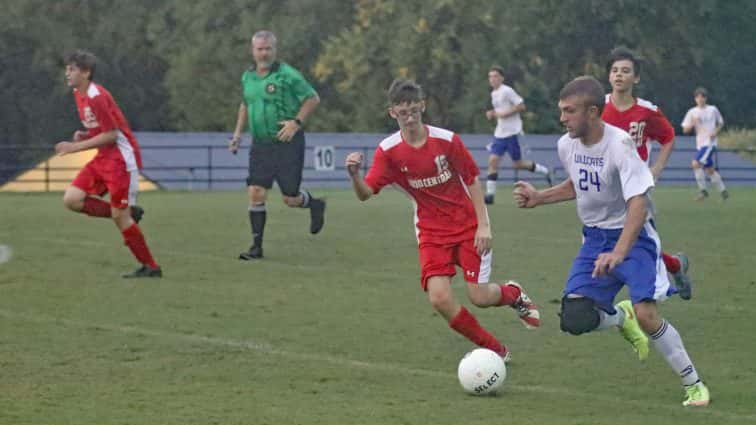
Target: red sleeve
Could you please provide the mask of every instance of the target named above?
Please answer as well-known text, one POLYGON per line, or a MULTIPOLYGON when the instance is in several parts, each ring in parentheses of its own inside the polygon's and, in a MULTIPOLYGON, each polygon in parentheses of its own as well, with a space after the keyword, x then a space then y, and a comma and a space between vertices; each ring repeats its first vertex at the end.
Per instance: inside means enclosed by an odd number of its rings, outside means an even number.
POLYGON ((117 121, 113 113, 113 107, 114 103, 110 97, 104 94, 100 94, 89 99, 89 104, 102 132, 107 132, 113 130, 118 129, 117 121))
POLYGON ((396 180, 396 173, 387 154, 379 146, 375 152, 372 163, 365 177, 365 181, 372 190, 375 195, 385 186, 394 183, 396 180))
POLYGON ((649 118, 647 127, 646 129, 648 139, 659 141, 658 142, 663 145, 672 142, 675 136, 674 129, 667 118, 660 109, 655 110, 649 118))
POLYGON ((454 134, 451 143, 450 156, 448 160, 452 167, 460 176, 465 184, 469 186, 474 183, 477 177, 480 173, 480 170, 469 151, 457 134, 454 134))

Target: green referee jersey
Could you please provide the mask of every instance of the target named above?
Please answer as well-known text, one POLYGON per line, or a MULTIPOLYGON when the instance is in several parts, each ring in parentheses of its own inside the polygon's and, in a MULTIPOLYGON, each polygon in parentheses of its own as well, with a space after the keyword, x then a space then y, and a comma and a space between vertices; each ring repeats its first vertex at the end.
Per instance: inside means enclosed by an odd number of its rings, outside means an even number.
POLYGON ((243 73, 241 80, 243 101, 247 108, 250 131, 256 144, 266 144, 277 143, 276 136, 281 127, 278 123, 284 120, 291 120, 295 118, 303 102, 308 98, 316 95, 315 90, 296 69, 285 63, 275 62, 272 66, 270 72, 264 76, 258 76, 253 66, 243 73))

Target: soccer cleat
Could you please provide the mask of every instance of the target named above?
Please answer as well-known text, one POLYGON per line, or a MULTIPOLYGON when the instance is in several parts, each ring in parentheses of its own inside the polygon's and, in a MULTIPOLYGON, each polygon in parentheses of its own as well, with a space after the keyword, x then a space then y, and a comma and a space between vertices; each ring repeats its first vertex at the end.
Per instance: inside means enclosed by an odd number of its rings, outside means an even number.
POLYGON ((729 192, 726 190, 722 190, 724 191, 720 192, 721 199, 722 201, 726 201, 729 197, 729 192))
POLYGON ((701 190, 698 195, 693 199, 696 201, 702 201, 706 199, 709 195, 707 190, 701 190))
POLYGON ((647 336, 640 327, 632 305, 629 300, 623 300, 614 307, 624 310, 625 318, 623 323, 619 330, 621 334, 627 341, 631 343, 640 360, 643 361, 648 357, 649 351, 649 341, 647 336))
POLYGON ((122 277, 127 279, 132 278, 162 278, 162 271, 160 267, 152 268, 146 265, 142 265, 142 266, 133 272, 127 273, 122 275, 122 277))
POLYGON ((545 176, 547 183, 549 187, 553 187, 554 172, 553 168, 549 167, 547 172, 545 176))
POLYGON ((313 198, 310 202, 310 214, 311 218, 310 227, 310 234, 316 234, 320 232, 324 225, 324 218, 325 214, 326 202, 321 199, 317 199, 313 198))
POLYGON ((484 200, 485 204, 490 205, 494 204, 494 195, 488 195, 488 194, 484 196, 484 200))
POLYGON ((504 285, 515 286, 520 290, 520 295, 511 307, 516 310, 519 317, 525 327, 529 329, 534 329, 540 326, 540 314, 536 306, 524 291, 521 285, 515 282, 508 282, 504 285))
POLYGON ((141 207, 137 205, 132 205, 130 208, 130 214, 132 218, 136 223, 140 222, 144 214, 144 209, 141 207))
POLYGON ((686 398, 682 403, 683 406, 688 407, 701 407, 708 406, 710 402, 710 394, 708 388, 700 381, 695 384, 689 386, 685 386, 684 389, 686 394, 686 398))
POLYGON ((687 255, 679 251, 675 256, 679 261, 681 266, 679 271, 672 274, 675 282, 675 285, 678 291, 680 298, 686 300, 690 300, 692 296, 692 282, 687 273, 689 266, 689 261, 687 255))
POLYGON ((248 261, 250 260, 259 259, 263 258, 263 251, 261 246, 252 245, 248 251, 240 253, 238 259, 248 261))

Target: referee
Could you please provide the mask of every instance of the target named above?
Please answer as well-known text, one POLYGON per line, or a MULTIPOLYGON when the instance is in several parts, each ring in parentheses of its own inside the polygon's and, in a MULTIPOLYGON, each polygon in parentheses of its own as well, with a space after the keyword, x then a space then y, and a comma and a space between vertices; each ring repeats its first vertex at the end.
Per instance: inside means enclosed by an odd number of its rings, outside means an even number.
POLYGON ((318 94, 296 69, 285 63, 276 61, 276 37, 271 31, 257 31, 251 39, 251 51, 255 64, 242 75, 242 101, 239 108, 235 130, 228 149, 235 153, 239 148, 242 130, 248 120, 252 139, 249 160, 249 175, 247 179, 249 204, 248 213, 254 242, 249 249, 238 256, 240 260, 258 259, 263 257, 263 237, 266 218, 266 203, 267 193, 275 179, 281 191, 284 203, 290 207, 310 209, 310 233, 319 233, 324 224, 325 201, 311 196, 309 192, 300 189, 305 152, 304 123, 320 101, 318 94))

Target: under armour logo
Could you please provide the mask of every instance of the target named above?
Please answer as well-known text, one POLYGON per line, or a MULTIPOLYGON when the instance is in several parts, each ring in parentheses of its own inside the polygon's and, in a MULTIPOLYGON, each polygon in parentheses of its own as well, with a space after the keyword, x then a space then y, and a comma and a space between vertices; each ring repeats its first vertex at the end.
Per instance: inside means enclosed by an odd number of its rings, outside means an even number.
POLYGON ((467 276, 474 277, 476 273, 474 272, 476 271, 469 270, 465 272, 467 276))
POLYGON ((406 173, 408 172, 408 167, 404 166, 403 165, 400 169, 401 172, 406 173))

